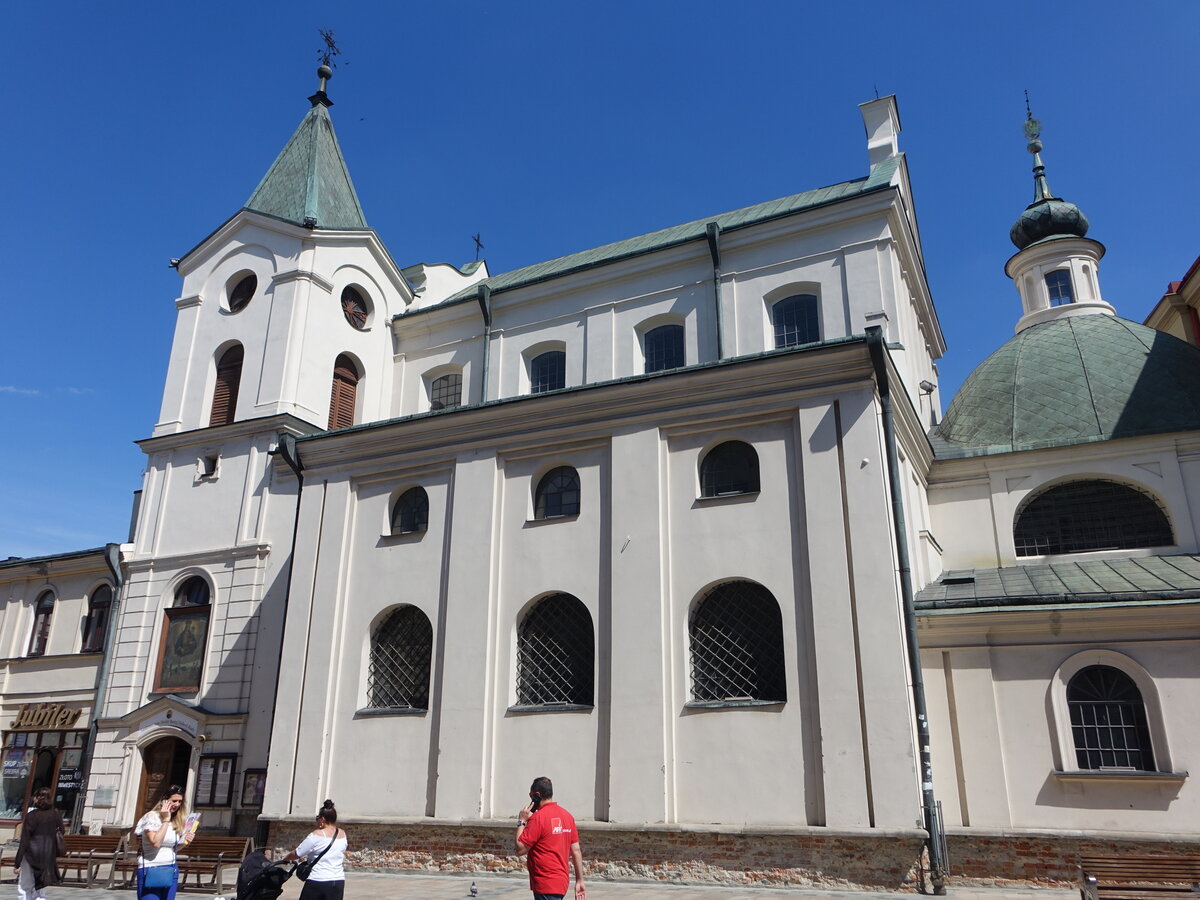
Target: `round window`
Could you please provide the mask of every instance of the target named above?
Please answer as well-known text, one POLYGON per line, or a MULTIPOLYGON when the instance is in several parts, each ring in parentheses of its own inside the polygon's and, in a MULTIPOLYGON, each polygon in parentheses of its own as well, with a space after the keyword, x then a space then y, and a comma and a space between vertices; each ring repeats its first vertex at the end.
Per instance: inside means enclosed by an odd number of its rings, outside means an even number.
POLYGON ((238 312, 247 306, 254 295, 257 287, 257 279, 255 274, 249 273, 240 279, 229 294, 228 303, 230 312, 238 312))
POLYGON ((357 329, 365 331, 369 310, 367 301, 359 290, 352 286, 347 286, 343 291, 341 297, 341 307, 347 322, 357 329))

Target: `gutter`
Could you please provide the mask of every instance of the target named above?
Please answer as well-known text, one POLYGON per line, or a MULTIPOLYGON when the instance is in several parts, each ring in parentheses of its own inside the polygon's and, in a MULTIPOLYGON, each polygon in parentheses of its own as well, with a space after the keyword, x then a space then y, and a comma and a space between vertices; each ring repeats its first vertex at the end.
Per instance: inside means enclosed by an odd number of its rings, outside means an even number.
POLYGON ((715 304, 716 342, 716 358, 720 361, 724 356, 723 348, 724 342, 724 325, 721 280, 720 238, 721 230, 718 221, 711 221, 706 224, 706 236, 713 267, 713 277, 715 304))
POLYGON ((113 578, 113 591, 106 628, 105 647, 96 679, 90 726, 83 761, 83 773, 72 816, 72 833, 81 833, 83 812, 86 804, 94 751, 98 733, 98 722, 101 717, 101 709, 110 674, 112 655, 115 647, 120 599, 124 583, 120 562, 120 544, 108 543, 104 549, 104 560, 113 578))
POLYGON ((483 360, 482 365, 480 403, 487 403, 490 359, 490 347, 492 331, 491 288, 485 283, 479 283, 476 298, 482 314, 484 326, 483 343, 483 360))
POLYGON ((927 845, 931 879, 935 895, 945 895, 947 871, 945 855, 945 836, 934 793, 927 706, 919 653, 920 649, 905 518, 885 345, 881 326, 874 325, 865 328, 866 340, 874 369, 881 402, 881 417, 888 464, 888 476, 903 608, 903 617, 911 680, 921 773, 921 785, 924 826, 928 834, 927 845))

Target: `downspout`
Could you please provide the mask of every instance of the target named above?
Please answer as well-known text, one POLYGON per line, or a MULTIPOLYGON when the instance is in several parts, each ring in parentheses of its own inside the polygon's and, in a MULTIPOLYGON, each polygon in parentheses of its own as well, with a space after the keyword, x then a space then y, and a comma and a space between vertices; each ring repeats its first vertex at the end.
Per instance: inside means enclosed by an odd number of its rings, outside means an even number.
POLYGON ((83 763, 83 772, 72 815, 72 833, 81 833, 83 811, 88 792, 93 755, 98 733, 98 722, 111 668, 111 659, 116 638, 118 616, 121 593, 124 583, 120 562, 120 544, 107 543, 104 552, 104 560, 113 578, 113 597, 109 610, 103 655, 97 675, 91 718, 83 763))
POLYGON ((488 392, 492 319, 491 310, 491 289, 486 283, 482 283, 478 286, 477 299, 484 322, 483 347, 483 355, 480 403, 486 403, 488 392))
MULTIPOLYGON (((292 539, 283 596, 283 609, 280 621, 280 643, 270 710, 270 720, 268 728, 268 763, 269 761, 270 740, 272 735, 283 662, 287 618, 294 567, 301 510, 301 497, 304 484, 303 469, 298 453, 296 438, 293 434, 281 433, 275 449, 270 451, 270 455, 279 457, 294 473, 298 482, 292 539)), ((267 844, 269 826, 261 821, 256 828, 255 844, 261 847, 267 844)))
POLYGON ((713 277, 716 320, 716 356, 719 361, 724 358, 724 328, 721 277, 720 236, 720 226, 715 220, 706 224, 706 236, 713 268, 713 277))
POLYGON ((865 328, 866 340, 874 369, 880 397, 883 432, 888 464, 888 472, 903 609, 905 634, 912 685, 913 704, 916 723, 921 774, 922 803, 924 824, 929 836, 927 842, 931 879, 936 895, 945 895, 946 869, 942 851, 944 836, 934 794, 927 707, 921 664, 907 534, 902 495, 901 480, 884 340, 881 326, 873 325, 865 328))

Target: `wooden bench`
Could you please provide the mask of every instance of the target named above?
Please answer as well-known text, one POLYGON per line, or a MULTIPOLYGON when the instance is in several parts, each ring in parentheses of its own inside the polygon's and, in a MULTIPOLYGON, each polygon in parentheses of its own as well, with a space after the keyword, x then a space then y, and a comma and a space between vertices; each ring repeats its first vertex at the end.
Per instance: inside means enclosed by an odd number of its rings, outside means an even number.
POLYGON ((196 888, 210 887, 217 893, 221 893, 225 871, 229 869, 236 873, 241 862, 254 848, 250 837, 211 836, 199 834, 177 854, 180 877, 179 889, 186 889, 188 876, 194 876, 196 888))
POLYGON ((1200 896, 1200 856, 1125 856, 1103 857, 1085 856, 1080 858, 1081 892, 1082 900, 1150 900, 1178 895, 1200 896))
POLYGON ((78 882, 89 887, 93 886, 98 870, 103 863, 115 861, 122 850, 123 838, 119 835, 97 835, 73 834, 64 836, 64 854, 56 858, 57 866, 65 874, 73 870, 78 873, 78 882))

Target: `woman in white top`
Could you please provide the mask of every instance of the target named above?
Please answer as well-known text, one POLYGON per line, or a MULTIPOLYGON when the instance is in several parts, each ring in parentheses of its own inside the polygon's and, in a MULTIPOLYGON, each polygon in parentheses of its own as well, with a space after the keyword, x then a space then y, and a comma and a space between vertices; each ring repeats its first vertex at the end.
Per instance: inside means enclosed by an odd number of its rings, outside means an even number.
POLYGON ((306 837, 297 848, 286 857, 284 862, 305 858, 317 859, 300 895, 300 900, 342 900, 344 891, 344 871, 343 864, 348 842, 346 832, 336 827, 337 812, 332 801, 327 799, 316 815, 317 828, 306 837))
POLYGON ((140 818, 135 828, 135 834, 141 838, 137 875, 137 895, 139 899, 150 897, 159 900, 174 900, 177 885, 178 873, 176 862, 176 850, 187 844, 187 838, 181 838, 185 826, 186 810, 182 786, 170 785, 166 789, 160 801, 140 818), (147 886, 146 881, 148 870, 170 866, 170 873, 155 873, 156 877, 164 874, 169 883, 164 886, 147 886))

